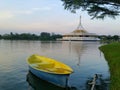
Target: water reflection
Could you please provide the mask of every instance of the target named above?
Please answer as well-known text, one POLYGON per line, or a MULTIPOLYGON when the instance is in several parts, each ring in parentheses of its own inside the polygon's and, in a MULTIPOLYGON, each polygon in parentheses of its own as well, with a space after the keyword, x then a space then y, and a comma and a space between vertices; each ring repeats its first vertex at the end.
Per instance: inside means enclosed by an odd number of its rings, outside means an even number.
POLYGON ((81 57, 84 52, 86 48, 86 45, 85 47, 84 42, 79 42, 81 43, 71 43, 71 47, 74 53, 75 51, 77 59, 78 60, 77 65, 80 66, 80 61, 81 57))
MULTIPOLYGON (((29 71, 27 75, 26 79, 30 86, 29 88, 28 86, 28 90, 80 90, 75 87, 67 87, 65 88, 59 87, 48 82, 41 79, 37 77, 29 71), (33 88, 30 88, 31 87, 33 88)), ((109 90, 109 87, 108 89, 109 85, 109 79, 104 79, 103 80, 102 75, 99 75, 97 78, 96 83, 94 89, 95 90, 109 90)), ((83 90, 91 90, 92 85, 90 84, 93 79, 92 77, 90 78, 86 81, 86 87, 85 85, 86 89, 83 90)))
POLYGON ((93 77, 94 74, 102 74, 102 80, 106 82, 106 78, 108 78, 110 77, 109 72, 109 68, 107 63, 104 58, 103 53, 100 52, 98 48, 100 45, 100 43, 96 42, 76 42, 78 41, 70 42, 63 41, 49 42, 34 41, 20 40, 12 40, 14 41, 6 40, 0 40, 0 81, 1 79, 0 86, 0 90, 28 90, 26 89, 33 90, 65 90, 62 88, 60 88, 50 84, 46 82, 45 84, 44 81, 40 81, 38 77, 37 80, 35 77, 28 74, 28 77, 32 77, 33 78, 28 78, 28 81, 27 83, 26 80, 26 75, 28 72, 28 67, 26 61, 26 60, 30 55, 35 54, 43 55, 44 56, 53 58, 68 65, 73 68, 74 72, 74 73, 70 75, 68 84, 70 88, 68 89, 73 90, 89 90, 87 87, 86 83, 89 79, 87 78, 93 77), (31 83, 30 84, 28 88, 28 82, 31 83), (18 78, 18 74, 21 73, 21 74, 18 78))
POLYGON ((62 47, 62 43, 61 42, 49 41, 41 41, 41 43, 40 47, 41 51, 47 52, 45 51, 52 51, 50 50, 55 51, 52 49, 58 49, 62 47))
POLYGON ((64 53, 68 53, 69 55, 68 54, 69 57, 73 56, 74 58, 73 62, 74 61, 75 61, 76 65, 80 66, 80 62, 81 58, 84 53, 84 52, 87 48, 87 47, 84 42, 74 42, 71 41, 67 42, 62 42, 63 49, 67 51, 68 52, 64 52, 64 53), (77 62, 78 63, 76 63, 76 62, 77 62))

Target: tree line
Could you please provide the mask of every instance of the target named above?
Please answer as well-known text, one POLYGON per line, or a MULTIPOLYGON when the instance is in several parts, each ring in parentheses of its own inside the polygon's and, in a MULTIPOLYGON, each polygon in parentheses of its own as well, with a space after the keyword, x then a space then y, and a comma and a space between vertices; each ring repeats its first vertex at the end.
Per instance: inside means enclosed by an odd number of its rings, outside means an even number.
POLYGON ((100 38, 101 41, 120 41, 120 36, 118 35, 102 35, 97 37, 100 38))
MULTIPOLYGON (((48 41, 52 40, 50 41, 57 40, 58 38, 62 38, 62 35, 58 34, 51 33, 45 32, 40 33, 39 35, 27 33, 22 33, 20 34, 16 33, 12 33, 12 32, 9 34, 0 35, 0 39, 9 40, 38 40, 45 41, 50 40, 48 41)), ((103 41, 119 41, 120 40, 120 36, 118 35, 99 35, 98 38, 103 41)))
POLYGON ((45 41, 50 40, 56 40, 58 38, 62 38, 62 35, 58 34, 51 33, 45 32, 40 33, 40 35, 33 34, 29 33, 22 33, 20 34, 16 33, 12 33, 12 32, 9 34, 0 35, 0 39, 9 40, 45 40, 43 41, 47 40, 45 41))

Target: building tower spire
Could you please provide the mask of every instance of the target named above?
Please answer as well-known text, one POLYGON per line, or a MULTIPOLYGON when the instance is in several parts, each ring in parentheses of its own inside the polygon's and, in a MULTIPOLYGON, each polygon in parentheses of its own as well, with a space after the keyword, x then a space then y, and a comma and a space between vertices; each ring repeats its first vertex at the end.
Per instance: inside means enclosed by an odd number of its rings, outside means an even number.
POLYGON ((77 30, 84 30, 84 29, 81 22, 81 17, 80 15, 79 25, 78 23, 77 30))

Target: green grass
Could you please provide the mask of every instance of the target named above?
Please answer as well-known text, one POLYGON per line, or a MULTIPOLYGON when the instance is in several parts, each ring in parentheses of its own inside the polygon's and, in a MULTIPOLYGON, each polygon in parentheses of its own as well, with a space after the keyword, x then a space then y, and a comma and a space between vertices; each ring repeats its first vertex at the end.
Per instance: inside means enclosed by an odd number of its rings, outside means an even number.
POLYGON ((120 90, 120 43, 111 43, 113 44, 104 45, 99 48, 104 54, 105 57, 108 62, 108 63, 110 70, 110 82, 111 80, 110 86, 110 90, 120 90))

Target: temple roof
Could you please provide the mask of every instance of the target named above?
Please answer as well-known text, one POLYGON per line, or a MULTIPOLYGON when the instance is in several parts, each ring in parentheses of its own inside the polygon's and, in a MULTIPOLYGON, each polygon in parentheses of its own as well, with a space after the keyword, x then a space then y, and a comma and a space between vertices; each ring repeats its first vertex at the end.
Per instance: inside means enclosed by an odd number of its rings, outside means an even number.
POLYGON ((71 33, 87 33, 87 31, 83 30, 75 30, 71 33))

